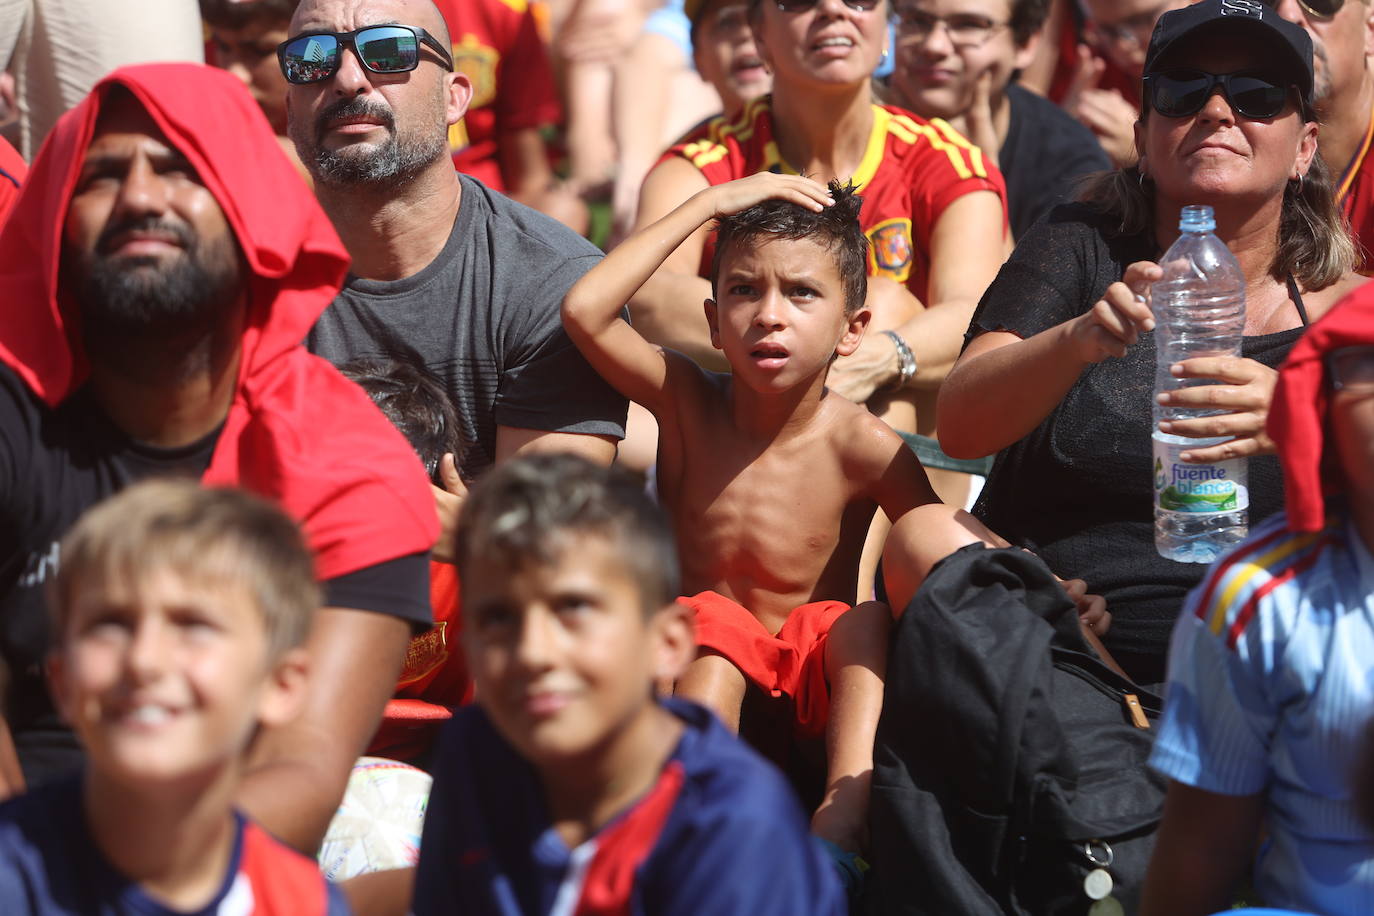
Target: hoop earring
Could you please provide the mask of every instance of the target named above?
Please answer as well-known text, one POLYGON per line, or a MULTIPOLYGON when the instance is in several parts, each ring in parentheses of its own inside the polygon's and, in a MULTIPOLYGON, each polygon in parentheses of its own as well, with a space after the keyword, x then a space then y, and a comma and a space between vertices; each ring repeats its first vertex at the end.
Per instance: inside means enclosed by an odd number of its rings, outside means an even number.
POLYGON ((1300 173, 1296 179, 1289 179, 1289 186, 1292 188, 1295 195, 1301 195, 1303 188, 1305 176, 1304 174, 1300 173))
POLYGON ((1145 183, 1148 177, 1144 171, 1138 167, 1137 172, 1138 185, 1143 192, 1145 189, 1145 183))

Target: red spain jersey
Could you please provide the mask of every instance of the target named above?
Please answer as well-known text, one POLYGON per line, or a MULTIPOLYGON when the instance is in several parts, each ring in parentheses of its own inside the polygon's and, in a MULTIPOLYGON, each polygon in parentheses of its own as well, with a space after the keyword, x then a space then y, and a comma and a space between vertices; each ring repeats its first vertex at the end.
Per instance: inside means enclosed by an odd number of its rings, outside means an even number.
POLYGON ((1374 157, 1370 156, 1371 141, 1374 141, 1374 112, 1364 138, 1355 156, 1341 176, 1337 191, 1338 200, 1350 231, 1356 242, 1359 255, 1356 271, 1366 275, 1374 274, 1374 157))
MULTIPOLYGON (((859 222, 869 240, 869 274, 885 276, 905 285, 922 303, 927 300, 930 234, 938 218, 952 201, 973 191, 992 190, 1001 198, 1005 221, 1006 193, 1002 176, 980 150, 942 120, 927 121, 898 107, 873 105, 873 127, 862 161, 851 179, 863 198, 859 222)), ((763 171, 796 174, 796 170, 782 160, 772 135, 770 97, 751 101, 735 120, 720 116, 705 122, 668 150, 662 159, 679 156, 688 160, 714 185, 763 171)), ((705 244, 699 274, 708 277, 714 249, 714 233, 705 244)))
POLYGON ((469 77, 474 91, 466 116, 448 131, 455 166, 495 190, 505 190, 498 157, 500 137, 504 133, 558 123, 562 117, 550 64, 531 0, 435 0, 450 30, 455 68, 469 77))
POLYGON ((474 695, 473 685, 464 660, 461 644, 460 590, 456 567, 448 563, 430 561, 431 602, 434 624, 430 629, 411 638, 393 697, 386 705, 382 721, 367 750, 367 755, 412 762, 429 749, 443 723, 452 717, 453 708, 471 703, 474 695))

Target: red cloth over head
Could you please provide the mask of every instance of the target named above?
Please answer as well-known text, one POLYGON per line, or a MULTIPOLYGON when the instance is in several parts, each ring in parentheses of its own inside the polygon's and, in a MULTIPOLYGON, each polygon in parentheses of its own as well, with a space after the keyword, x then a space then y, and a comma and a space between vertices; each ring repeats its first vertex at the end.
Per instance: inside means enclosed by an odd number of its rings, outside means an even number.
POLYGON ((1325 423, 1328 411, 1329 387, 1326 376, 1325 357, 1333 350, 1349 346, 1374 345, 1374 284, 1363 286, 1343 299, 1307 330, 1294 346, 1281 368, 1267 423, 1268 432, 1275 441, 1284 472, 1287 521, 1289 528, 1296 531, 1319 531, 1326 522, 1322 470, 1325 423))
POLYGON ((58 122, 35 159, 10 217, 0 232, 0 281, 5 307, 0 312, 0 356, 50 407, 62 403, 89 375, 75 306, 59 287, 59 265, 66 212, 101 108, 113 86, 126 87, 190 163, 222 208, 246 259, 247 308, 237 391, 203 480, 206 484, 239 485, 280 502, 302 524, 315 551, 318 576, 330 578, 427 549, 437 538, 438 524, 425 474, 411 447, 361 391, 329 365, 306 351, 300 342, 339 290, 349 258, 329 221, 280 148, 267 121, 240 81, 225 71, 196 64, 168 63, 124 67, 108 76, 58 122))

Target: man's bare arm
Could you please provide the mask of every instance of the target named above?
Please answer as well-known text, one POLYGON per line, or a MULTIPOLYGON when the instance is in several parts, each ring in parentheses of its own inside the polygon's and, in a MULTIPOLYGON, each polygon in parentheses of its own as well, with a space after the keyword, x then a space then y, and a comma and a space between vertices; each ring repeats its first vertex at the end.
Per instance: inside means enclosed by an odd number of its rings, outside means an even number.
POLYGON ((239 804, 272 833, 304 854, 314 856, 339 805, 353 766, 375 733, 387 700, 392 696, 410 638, 410 626, 405 620, 378 612, 326 607, 318 613, 309 641, 310 671, 308 692, 302 713, 290 724, 265 730, 255 740, 238 797, 239 804))
POLYGON ((518 454, 525 454, 558 452, 575 454, 595 463, 608 466, 614 461, 617 440, 613 436, 544 431, 498 426, 496 437, 496 463, 500 464, 518 454))

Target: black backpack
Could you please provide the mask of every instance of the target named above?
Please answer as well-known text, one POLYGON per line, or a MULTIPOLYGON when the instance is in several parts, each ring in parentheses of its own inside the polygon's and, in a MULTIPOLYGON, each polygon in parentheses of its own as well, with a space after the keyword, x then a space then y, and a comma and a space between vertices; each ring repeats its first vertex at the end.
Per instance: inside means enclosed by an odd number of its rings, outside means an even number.
MULTIPOLYGON (((1161 702, 1103 664, 1081 636, 1075 608, 1042 561, 1024 551, 972 545, 945 558, 932 571, 894 629, 882 714, 876 737, 871 809, 872 867, 868 880, 867 909, 870 914, 1085 914, 1093 904, 1083 882, 1102 866, 1112 878, 1110 895, 1129 913, 1135 912, 1162 807, 1165 780, 1145 766, 1155 731, 1137 726, 1158 717, 1161 702)), ((1105 875, 1090 879, 1095 894, 1102 891, 1105 875)), ((1106 903, 1094 912, 1122 912, 1106 903)))

